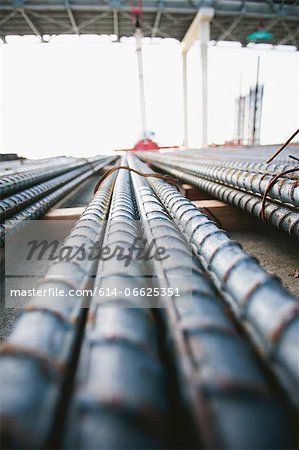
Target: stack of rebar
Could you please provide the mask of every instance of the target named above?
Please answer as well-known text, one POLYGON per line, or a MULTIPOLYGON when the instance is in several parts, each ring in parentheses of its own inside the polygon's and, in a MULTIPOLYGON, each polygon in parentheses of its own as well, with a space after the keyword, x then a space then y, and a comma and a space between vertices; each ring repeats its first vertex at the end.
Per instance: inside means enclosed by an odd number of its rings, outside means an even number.
POLYGON ((4 176, 0 179, 0 190, 1 194, 0 207, 0 245, 3 245, 5 237, 13 233, 28 220, 33 220, 40 217, 57 202, 74 189, 84 182, 87 178, 96 173, 115 159, 112 157, 98 156, 90 158, 53 158, 44 162, 27 165, 27 170, 6 172, 4 176))
POLYGON ((156 152, 149 152, 138 154, 142 159, 149 162, 158 169, 194 186, 216 198, 224 201, 294 236, 299 236, 299 171, 293 171, 299 165, 293 160, 280 159, 278 163, 267 164, 260 161, 253 162, 252 158, 248 162, 243 159, 238 159, 239 153, 236 149, 235 154, 231 151, 231 160, 224 160, 222 153, 220 158, 218 152, 198 152, 193 155, 189 152, 185 156, 185 152, 179 153, 169 153, 163 154, 156 152), (270 182, 276 177, 273 183, 270 182))
MULTIPOLYGON (((12 449, 159 449, 170 448, 259 449, 294 449, 296 411, 299 407, 299 373, 298 360, 299 302, 275 278, 267 273, 233 241, 174 187, 161 179, 134 155, 122 156, 120 165, 136 171, 118 169, 101 183, 92 200, 63 244, 81 255, 78 259, 59 259, 52 263, 45 277, 37 287, 46 294, 30 300, 22 311, 10 336, 1 348, 1 394, 0 411, 3 448, 12 449), (107 254, 116 246, 123 250, 122 258, 102 257, 100 253, 84 259, 82 248, 108 249, 107 254), (162 258, 132 258, 132 249, 139 255, 144 250, 165 251, 162 258), (52 289, 65 295, 50 295, 52 289), (131 254, 129 265, 124 254, 131 254), (82 294, 86 288, 90 291, 87 297, 82 294), (136 172, 151 174, 146 178, 136 172)), ((59 174, 48 181, 38 177, 42 189, 30 193, 36 196, 57 188, 61 177, 71 176, 67 184, 89 173, 89 167, 79 176, 77 166, 65 174, 59 174)), ((104 162, 97 159, 94 163, 97 170, 104 162)), ((25 197, 21 200, 24 210, 28 209, 25 197)), ((32 189, 27 177, 25 192, 32 189)))

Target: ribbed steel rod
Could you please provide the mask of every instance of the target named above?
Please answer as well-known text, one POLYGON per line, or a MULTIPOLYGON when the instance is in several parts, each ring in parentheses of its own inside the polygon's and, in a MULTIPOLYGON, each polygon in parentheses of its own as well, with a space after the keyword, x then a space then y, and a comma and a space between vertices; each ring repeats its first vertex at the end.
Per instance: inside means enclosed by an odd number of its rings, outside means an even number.
MULTIPOLYGON (((196 164, 182 161, 178 164, 167 157, 167 165, 175 169, 181 170, 211 181, 218 182, 225 185, 262 197, 266 191, 270 182, 274 178, 271 175, 245 171, 232 168, 217 167, 217 165, 208 166, 203 163, 196 164)), ((272 186, 267 195, 274 201, 279 203, 283 206, 290 207, 297 209, 299 214, 299 180, 285 178, 281 178, 272 186)), ((161 155, 146 158, 153 162, 155 161, 165 165, 166 162, 161 155)))
MULTIPOLYGON (((298 353, 299 319, 299 301, 282 286, 280 280, 264 271, 260 266, 256 259, 245 253, 239 244, 231 240, 224 231, 220 229, 189 201, 170 185, 160 180, 153 178, 148 178, 150 184, 158 197, 192 246, 194 251, 206 269, 210 274, 219 290, 230 304, 237 318, 243 325, 251 337, 252 341, 287 391, 291 400, 299 407, 299 376, 298 353)), ((138 166, 139 170, 151 171, 146 165, 140 162, 138 166)))
MULTIPOLYGON (((7 220, 6 220, 4 224, 0 224, 0 246, 3 246, 5 241, 5 236, 10 236, 23 226, 26 226, 28 220, 35 220, 39 218, 61 199, 70 192, 77 187, 96 171, 98 169, 90 169, 78 177, 68 182, 64 185, 49 194, 26 207, 22 210, 18 212, 7 220)), ((98 166, 102 168, 102 163, 98 166)))
POLYGON ((13 194, 36 184, 50 179, 61 174, 72 170, 84 165, 89 164, 93 167, 93 164, 105 159, 104 155, 99 157, 78 159, 74 161, 63 163, 54 160, 52 164, 47 164, 44 168, 43 166, 38 168, 29 170, 18 174, 6 175, 0 178, 0 186, 1 198, 13 194))
MULTIPOLYGON (((137 203, 143 223, 144 235, 148 242, 155 240, 157 246, 167 248, 168 259, 162 261, 152 268, 157 277, 158 286, 175 288, 179 282, 180 297, 160 297, 165 303, 165 308, 160 310, 165 318, 170 349, 172 349, 180 379, 180 386, 186 406, 190 411, 192 419, 204 448, 234 448, 243 449, 278 448, 290 445, 286 417, 270 393, 262 373, 246 342, 229 319, 224 305, 198 260, 190 257, 191 249, 157 197, 145 179, 133 173, 132 176, 137 203), (275 423, 280 423, 283 428, 275 427, 275 423)), ((137 169, 141 169, 135 158, 129 155, 129 166, 137 169)), ((199 442, 194 446, 198 448, 199 442)))
MULTIPOLYGON (((0 223, 17 212, 21 210, 29 204, 34 202, 68 182, 74 179, 90 169, 90 164, 85 164, 78 168, 63 174, 50 180, 36 185, 23 191, 19 192, 0 201, 0 223)), ((106 165, 110 160, 105 159, 104 162, 96 164, 97 170, 99 170, 106 165)))
POLYGON ((65 165, 70 164, 73 162, 78 161, 79 158, 62 156, 57 156, 59 157, 55 157, 35 160, 25 160, 21 162, 19 160, 15 160, 3 162, 0 162, 0 179, 4 176, 9 176, 18 174, 26 172, 44 167, 53 167, 59 165, 65 165), (12 168, 2 170, 7 165, 12 168))
MULTIPOLYGON (((261 198, 249 193, 245 193, 237 189, 222 185, 216 182, 210 181, 178 169, 173 168, 163 164, 152 162, 155 166, 172 175, 209 193, 213 196, 230 204, 260 219, 261 207, 261 198)), ((283 207, 268 200, 266 203, 264 210, 266 221, 273 226, 294 236, 299 237, 299 214, 291 209, 283 207)))
MULTIPOLYGON (((148 284, 142 261, 132 260, 127 268, 124 260, 114 258, 99 261, 94 287, 96 294, 92 299, 84 338, 82 358, 77 375, 76 389, 73 398, 67 432, 67 447, 85 450, 90 449, 146 449, 169 448, 165 440, 167 419, 167 399, 164 372, 157 348, 157 332, 151 310, 147 307, 143 307, 145 297, 124 295, 125 290, 147 289, 148 284), (117 295, 109 294, 118 291, 117 295)), ((103 244, 103 248, 108 248, 112 251, 120 244, 126 254, 136 244, 135 240, 140 234, 132 193, 129 172, 119 171, 115 185, 103 244)), ((126 165, 123 157, 120 165, 126 165)))
MULTIPOLYGON (((268 164, 262 162, 243 161, 233 160, 225 160, 219 159, 215 155, 215 159, 203 158, 197 157, 189 153, 183 152, 179 153, 179 154, 171 152, 172 153, 159 154, 156 152, 148 152, 145 154, 138 151, 137 156, 145 160, 149 160, 152 158, 159 162, 170 163, 179 167, 183 164, 187 164, 193 168, 205 166, 209 167, 220 168, 234 169, 239 171, 252 172, 265 175, 276 175, 280 173, 293 168, 294 164, 289 159, 287 164, 272 163, 268 164)), ((293 174, 288 176, 289 179, 298 178, 299 175, 293 174)))
MULTIPOLYGON (((55 436, 55 431, 60 425, 55 416, 63 405, 64 397, 63 384, 68 378, 74 358, 80 350, 78 340, 81 325, 84 318, 84 307, 86 299, 83 295, 69 296, 70 289, 81 290, 91 286, 96 269, 96 260, 82 259, 58 261, 51 265, 44 280, 38 286, 39 290, 56 289, 64 292, 65 296, 51 296, 50 292, 42 297, 37 297, 27 305, 18 320, 12 333, 7 342, 0 347, 1 352, 0 367, 2 375, 0 387, 1 391, 0 416, 2 421, 1 434, 7 448, 40 449, 46 447, 48 438, 55 436)), ((84 245, 89 246, 95 241, 101 242, 105 231, 105 220, 108 213, 115 175, 114 173, 102 186, 76 224, 71 233, 65 240, 64 245, 76 249, 84 245)))
MULTIPOLYGON (((266 163, 278 148, 275 146, 266 146, 250 147, 247 146, 243 147, 231 147, 209 148, 204 150, 194 149, 190 149, 183 151, 175 151, 170 154, 175 154, 184 158, 196 158, 202 160, 232 161, 239 162, 266 163)), ((279 164, 286 165, 290 164, 289 153, 295 156, 299 157, 299 145, 293 145, 288 147, 280 154, 275 159, 274 164, 279 164)))

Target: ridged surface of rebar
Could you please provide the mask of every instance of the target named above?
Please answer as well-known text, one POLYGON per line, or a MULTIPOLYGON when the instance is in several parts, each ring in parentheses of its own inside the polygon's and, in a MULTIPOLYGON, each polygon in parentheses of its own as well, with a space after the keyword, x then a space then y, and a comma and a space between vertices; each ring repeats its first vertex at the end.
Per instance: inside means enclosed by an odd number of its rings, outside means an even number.
MULTIPOLYGON (((245 327, 251 336, 254 343, 289 393, 290 399, 299 406, 299 375, 298 352, 299 320, 299 301, 281 286, 280 281, 263 270, 255 259, 244 252, 239 244, 231 240, 224 231, 220 229, 174 188, 164 182, 154 178, 149 178, 149 182, 158 197, 162 202, 190 243, 206 269, 211 275, 216 285, 231 305, 238 319, 245 327)), ((150 171, 148 167, 143 164, 138 169, 150 171)))
MULTIPOLYGON (((165 442, 167 415, 166 389, 162 364, 159 358, 157 343, 157 332, 150 308, 142 308, 142 298, 138 296, 129 298, 122 294, 108 297, 108 290, 122 292, 126 289, 139 289, 146 286, 147 282, 142 262, 132 261, 127 268, 124 261, 113 258, 99 263, 94 287, 98 293, 92 298, 84 340, 81 365, 79 369, 77 387, 73 399, 68 430, 68 448, 89 449, 142 449, 165 448, 165 442), (98 294, 102 289, 103 295, 98 294)), ((112 249, 119 244, 126 252, 130 249, 139 235, 139 227, 133 201, 129 173, 123 171, 117 176, 103 246, 112 249)), ((126 165, 123 158, 121 165, 126 165)))
MULTIPOLYGON (((153 152, 147 152, 146 155, 139 152, 137 156, 146 160, 152 158, 160 161, 161 162, 173 163, 177 166, 182 167, 181 164, 186 164, 194 168, 202 166, 235 170, 239 171, 252 172, 265 175, 276 175, 287 170, 294 168, 294 164, 289 159, 287 164, 271 163, 267 164, 263 162, 242 161, 217 159, 217 156, 213 159, 197 157, 189 153, 186 156, 186 152, 181 152, 181 154, 177 154, 173 152, 170 154, 163 154, 163 156, 153 152)), ((287 176, 290 178, 298 178, 299 176, 295 173, 287 176)))
POLYGON ((15 174, 10 175, 4 174, 4 176, 0 178, 0 186, 1 198, 8 196, 25 189, 25 188, 50 179, 61 174, 77 168, 86 164, 90 164, 92 168, 95 162, 96 162, 95 158, 91 158, 87 159, 81 159, 73 161, 67 164, 61 164, 57 161, 53 161, 53 164, 48 164, 44 167, 39 168, 15 174))
MULTIPOLYGON (((79 176, 85 172, 90 171, 90 164, 84 164, 79 168, 63 174, 50 180, 34 186, 23 191, 19 192, 0 201, 0 223, 6 219, 22 209, 29 204, 37 200, 75 178, 79 176)), ((109 160, 106 163, 105 159, 104 162, 96 165, 97 170, 106 165, 109 160)))
MULTIPOLYGON (((4 224, 0 224, 0 246, 4 244, 6 237, 10 236, 22 227, 26 225, 26 220, 35 220, 41 217, 46 212, 56 203, 62 198, 78 186, 97 170, 97 168, 88 170, 80 175, 76 178, 68 182, 54 191, 26 207, 8 219, 4 224)), ((99 170, 103 165, 101 162, 98 166, 99 170)), ((107 160, 104 165, 105 165, 112 160, 107 160)))
MULTIPOLYGON (((274 176, 268 175, 268 171, 265 167, 263 174, 253 171, 242 170, 234 168, 219 167, 215 161, 213 165, 206 165, 206 161, 201 161, 191 163, 182 161, 176 162, 169 157, 164 159, 163 156, 152 156, 152 162, 156 161, 165 165, 165 162, 173 168, 185 171, 202 178, 229 186, 255 195, 262 196, 266 191, 270 182, 274 176)), ((291 207, 295 209, 299 212, 299 180, 284 178, 278 179, 269 191, 267 195, 274 201, 279 203, 283 206, 291 207)), ((288 170, 296 166, 286 166, 288 170)), ((275 176, 281 172, 275 171, 275 176)))
MULTIPOLYGON (((13 332, 7 342, 1 348, 1 397, 0 412, 4 442, 8 443, 8 447, 38 449, 44 448, 47 440, 55 431, 55 413, 63 395, 62 389, 63 381, 67 378, 70 364, 78 350, 76 343, 84 310, 84 297, 55 297, 47 295, 33 300, 20 316, 13 332)), ((80 218, 63 245, 79 248, 83 244, 90 245, 96 240, 102 240, 105 229, 105 219, 108 213, 115 175, 111 176, 104 184, 80 218)), ((59 261, 52 264, 44 280, 38 287, 40 289, 57 288, 68 294, 70 288, 77 290, 86 288, 91 281, 95 267, 95 261, 84 260, 80 261, 59 261)))
MULTIPOLYGON (((162 310, 166 318, 169 343, 172 349, 181 381, 180 385, 187 407, 191 407, 193 421, 205 446, 209 448, 279 448, 289 444, 287 426, 281 434, 274 436, 273 426, 280 417, 284 420, 280 410, 271 396, 264 379, 249 348, 227 316, 222 302, 198 261, 192 258, 192 280, 189 273, 190 263, 188 256, 190 249, 163 206, 155 196, 147 181, 137 175, 132 174, 137 203, 143 223, 145 238, 150 242, 155 239, 156 245, 167 249, 169 258, 160 264, 164 275, 164 286, 175 287, 177 278, 185 280, 184 284, 180 283, 180 297, 165 298, 166 308, 162 310), (250 424, 249 429, 245 424, 250 424)), ((130 156, 129 166, 139 170, 146 171, 130 156)))
MULTIPOLYGON (((171 153, 184 158, 191 158, 199 160, 214 160, 214 162, 223 161, 221 162, 229 161, 251 163, 255 164, 259 163, 263 164, 278 150, 279 146, 260 146, 254 147, 248 146, 232 147, 225 147, 201 149, 190 149, 182 151, 172 151, 171 153)), ((292 154, 294 156, 299 158, 299 145, 291 145, 275 158, 274 164, 285 165, 291 164, 288 154, 292 154)))
MULTIPOLYGON (((170 167, 160 163, 154 163, 155 166, 170 174, 207 192, 213 196, 230 204, 260 219, 262 201, 261 198, 249 193, 245 193, 239 190, 211 181, 199 177, 181 170, 170 167)), ((299 237, 299 214, 295 211, 289 208, 283 207, 268 200, 265 205, 264 211, 265 217, 267 222, 278 229, 294 236, 299 237)))
POLYGON ((0 178, 13 175, 19 174, 41 168, 49 167, 48 168, 60 165, 60 166, 65 165, 65 166, 69 165, 78 160, 78 158, 61 156, 56 156, 56 157, 34 160, 26 160, 28 159, 20 160, 13 160, 2 162, 0 160, 0 178))

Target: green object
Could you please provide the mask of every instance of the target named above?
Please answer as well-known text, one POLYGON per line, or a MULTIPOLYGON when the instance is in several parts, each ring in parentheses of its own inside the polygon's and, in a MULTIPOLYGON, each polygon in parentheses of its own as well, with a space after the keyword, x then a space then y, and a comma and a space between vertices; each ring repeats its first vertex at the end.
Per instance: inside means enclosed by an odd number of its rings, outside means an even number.
POLYGON ((248 41, 260 41, 271 40, 273 37, 273 35, 267 31, 263 30, 258 30, 248 35, 247 38, 248 41))

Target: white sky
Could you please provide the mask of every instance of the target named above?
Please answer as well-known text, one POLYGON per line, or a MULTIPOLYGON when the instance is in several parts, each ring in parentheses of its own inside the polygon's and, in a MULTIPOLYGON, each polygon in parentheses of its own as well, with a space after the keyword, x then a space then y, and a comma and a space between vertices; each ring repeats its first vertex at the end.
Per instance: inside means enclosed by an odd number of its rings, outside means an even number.
MULTIPOLYGON (((64 154, 78 156, 109 152, 114 148, 130 148, 140 136, 140 120, 137 64, 134 38, 125 39, 121 44, 111 43, 109 37, 84 36, 80 38, 59 36, 52 39, 50 44, 39 44, 34 37, 11 37, 6 45, 0 45, 0 152, 14 152, 27 157, 46 157, 64 154)), ((234 113, 235 97, 239 94, 241 74, 243 95, 255 84, 257 55, 261 55, 261 79, 265 85, 261 136, 262 144, 283 142, 298 127, 299 83, 299 52, 290 51, 242 49, 230 46, 209 46, 209 142, 221 143, 234 137, 234 113)), ((181 145, 183 140, 182 77, 180 44, 174 40, 145 39, 143 48, 145 85, 148 128, 156 132, 156 139, 160 145, 181 145)), ((190 146, 198 146, 200 141, 199 130, 199 72, 200 57, 199 48, 196 44, 188 54, 189 94, 190 146)))

